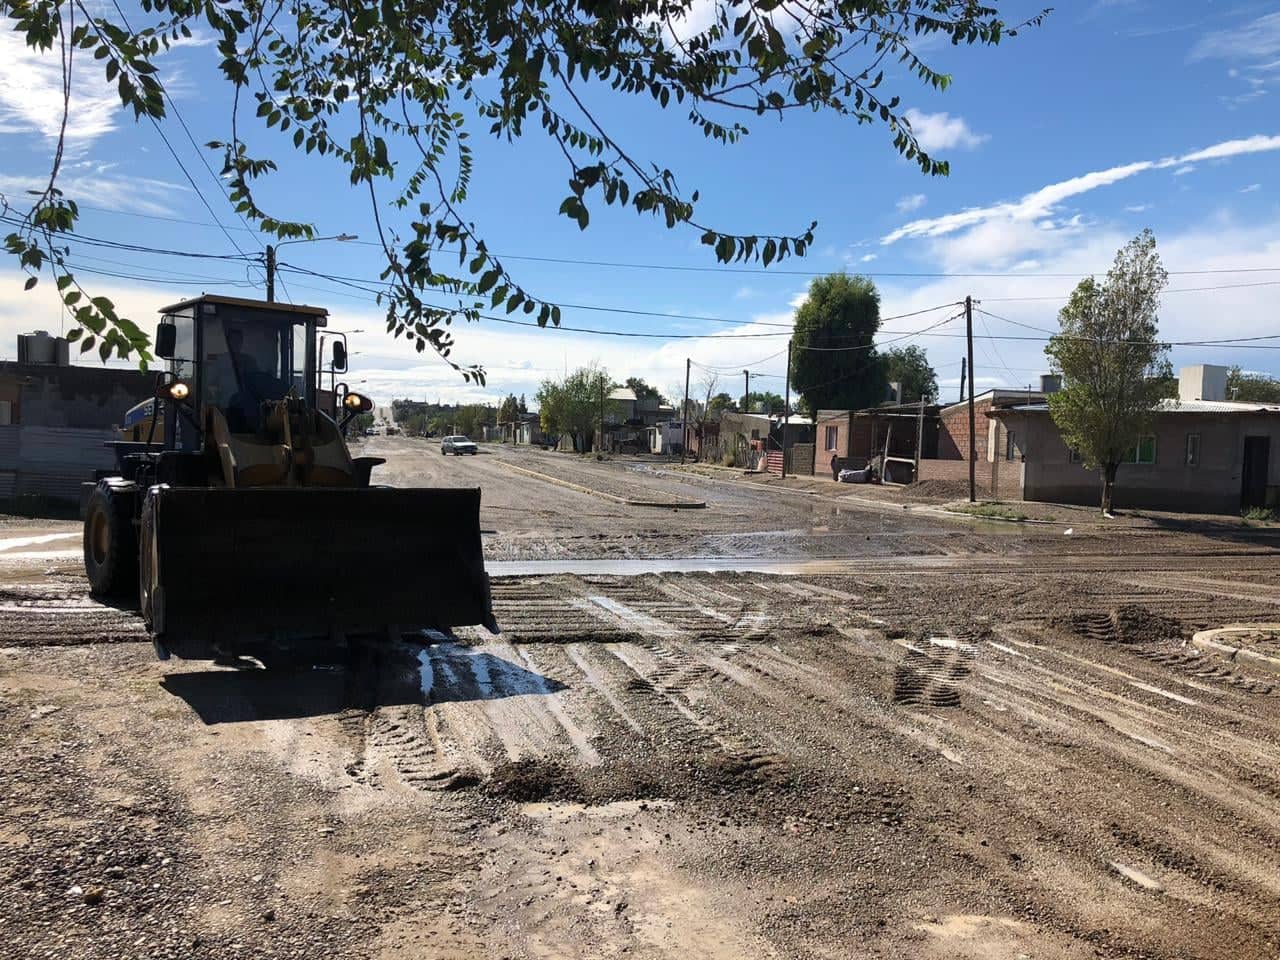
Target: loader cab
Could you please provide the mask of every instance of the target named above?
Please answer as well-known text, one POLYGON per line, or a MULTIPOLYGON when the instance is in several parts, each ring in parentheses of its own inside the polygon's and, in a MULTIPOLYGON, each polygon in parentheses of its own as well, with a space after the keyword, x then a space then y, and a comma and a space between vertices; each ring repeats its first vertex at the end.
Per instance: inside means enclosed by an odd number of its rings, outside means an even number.
POLYGON ((302 399, 308 408, 315 408, 317 387, 316 328, 326 326, 327 313, 324 309, 208 295, 164 308, 157 340, 171 376, 186 385, 194 423, 177 418, 171 423, 175 435, 164 444, 170 449, 193 451, 200 447, 201 437, 193 424, 203 424, 209 407, 221 410, 231 431, 238 434, 257 432, 263 403, 291 395, 302 399))

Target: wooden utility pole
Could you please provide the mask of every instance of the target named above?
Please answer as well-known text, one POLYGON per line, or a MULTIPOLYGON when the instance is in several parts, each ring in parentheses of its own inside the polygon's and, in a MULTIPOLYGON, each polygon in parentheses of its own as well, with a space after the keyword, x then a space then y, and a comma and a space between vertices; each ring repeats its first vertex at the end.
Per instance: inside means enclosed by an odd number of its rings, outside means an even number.
POLYGON ((600 378, 600 432, 599 447, 596 453, 603 453, 604 447, 604 443, 605 423, 604 419, 605 413, 605 391, 604 393, 605 380, 602 375, 600 378))
POLYGON ((749 385, 750 375, 749 370, 745 369, 743 370, 745 380, 743 410, 741 411, 745 414, 750 412, 749 407, 749 385))
POLYGON ((691 363, 691 359, 686 357, 686 372, 684 398, 684 404, 682 414, 682 439, 681 462, 682 466, 686 461, 686 451, 688 439, 688 426, 687 422, 689 409, 689 387, 691 363))
POLYGON ((962 358, 962 369, 960 383, 959 400, 962 401, 965 399, 965 394, 967 367, 967 362, 966 358, 962 358))
MULTIPOLYGON (((782 429, 782 471, 781 475, 785 480, 787 467, 787 441, 790 412, 790 384, 791 362, 791 350, 792 342, 789 338, 787 348, 787 356, 785 386, 785 394, 782 429)), ((815 450, 816 448, 816 435, 815 437, 815 450)))
POLYGON ((925 398, 922 393, 919 402, 919 408, 917 424, 914 472, 914 482, 919 482, 920 478, 920 470, 922 455, 923 429, 925 404, 925 398))
POLYGON ((976 502, 976 432, 973 382, 974 378, 973 351, 972 297, 967 295, 965 301, 967 349, 967 369, 969 377, 968 406, 969 436, 969 502, 976 502))
POLYGON ((274 245, 268 244, 265 249, 266 277, 266 297, 268 302, 274 302, 275 298, 276 249, 274 245))

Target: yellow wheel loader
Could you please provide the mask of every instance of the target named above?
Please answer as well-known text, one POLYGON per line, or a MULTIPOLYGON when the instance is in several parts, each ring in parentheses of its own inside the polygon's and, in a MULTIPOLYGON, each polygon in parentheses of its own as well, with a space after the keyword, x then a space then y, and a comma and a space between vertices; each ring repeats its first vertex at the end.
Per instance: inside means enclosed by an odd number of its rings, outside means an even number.
POLYGON ((384 460, 350 455, 344 430, 354 416, 371 408, 370 400, 337 384, 323 392, 322 377, 346 371, 346 350, 341 335, 330 335, 331 354, 322 358, 328 312, 322 309, 207 295, 164 308, 154 347, 168 368, 157 377, 156 397, 128 412, 123 440, 114 442, 118 471, 83 486, 84 558, 91 591, 96 596, 136 597, 160 658, 206 659, 268 653, 286 646, 339 644, 359 636, 482 624, 496 633, 479 535, 480 489, 413 489, 370 486, 370 471, 384 460))

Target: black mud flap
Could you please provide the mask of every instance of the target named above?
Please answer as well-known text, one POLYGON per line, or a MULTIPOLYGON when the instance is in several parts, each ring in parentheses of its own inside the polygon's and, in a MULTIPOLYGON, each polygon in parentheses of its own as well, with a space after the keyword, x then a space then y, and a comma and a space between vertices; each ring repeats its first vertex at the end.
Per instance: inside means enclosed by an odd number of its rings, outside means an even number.
POLYGON ((496 632, 481 545, 478 489, 260 489, 238 490, 156 486, 149 490, 143 512, 142 610, 154 637, 175 656, 194 659, 255 650, 263 644, 384 632, 388 627, 442 629, 480 624, 496 632))

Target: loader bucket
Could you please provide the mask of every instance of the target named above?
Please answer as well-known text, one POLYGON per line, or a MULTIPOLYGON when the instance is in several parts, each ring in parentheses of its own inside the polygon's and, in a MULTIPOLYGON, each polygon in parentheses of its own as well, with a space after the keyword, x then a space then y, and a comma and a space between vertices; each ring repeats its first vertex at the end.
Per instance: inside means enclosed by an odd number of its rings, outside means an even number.
POLYGON ((294 643, 383 632, 389 627, 442 629, 479 623, 496 632, 481 547, 478 489, 177 488, 158 486, 147 492, 141 535, 143 612, 158 643, 180 657, 197 658, 255 651, 272 642, 294 643))

